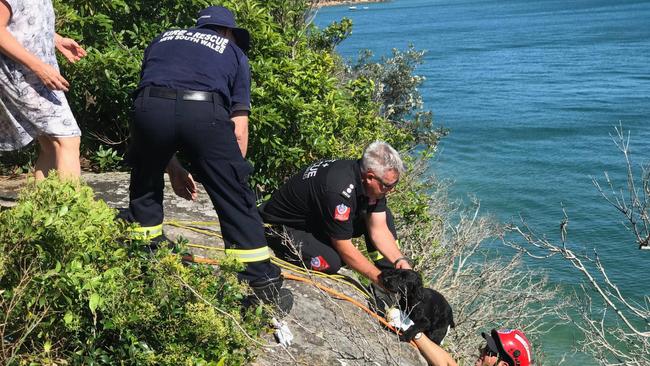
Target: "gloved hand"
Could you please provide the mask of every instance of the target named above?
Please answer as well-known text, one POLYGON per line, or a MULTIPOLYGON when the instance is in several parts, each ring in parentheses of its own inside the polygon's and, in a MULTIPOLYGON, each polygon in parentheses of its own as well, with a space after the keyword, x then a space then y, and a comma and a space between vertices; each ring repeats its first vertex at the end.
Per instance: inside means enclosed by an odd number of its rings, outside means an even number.
POLYGON ((291 345, 293 339, 293 335, 285 321, 278 321, 275 317, 271 319, 273 327, 275 328, 274 335, 278 343, 286 347, 291 345))

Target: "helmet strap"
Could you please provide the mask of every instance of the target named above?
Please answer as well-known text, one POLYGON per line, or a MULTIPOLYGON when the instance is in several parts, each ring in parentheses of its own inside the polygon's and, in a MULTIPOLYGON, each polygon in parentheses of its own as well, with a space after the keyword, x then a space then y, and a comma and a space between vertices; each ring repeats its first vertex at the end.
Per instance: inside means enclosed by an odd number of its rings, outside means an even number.
POLYGON ((498 366, 498 364, 502 361, 506 362, 509 366, 510 364, 510 362, 509 362, 504 359, 502 359, 500 351, 497 355, 497 359, 494 366, 498 366))

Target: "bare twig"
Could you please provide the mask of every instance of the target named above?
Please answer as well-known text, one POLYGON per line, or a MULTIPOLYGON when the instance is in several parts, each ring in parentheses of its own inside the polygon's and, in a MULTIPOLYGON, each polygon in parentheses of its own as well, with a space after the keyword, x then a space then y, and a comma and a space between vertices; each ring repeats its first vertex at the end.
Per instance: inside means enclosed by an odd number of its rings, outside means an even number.
MULTIPOLYGON (((600 365, 650 365, 650 296, 644 296, 644 305, 632 301, 622 293, 618 285, 612 281, 596 250, 590 255, 577 252, 575 244, 568 246, 566 238, 566 231, 561 230, 561 243, 557 244, 545 237, 537 234, 522 220, 522 225, 510 228, 524 240, 525 244, 507 243, 532 257, 543 260, 555 256, 559 256, 580 272, 587 283, 581 285, 583 293, 595 293, 602 304, 593 304, 594 298, 585 295, 579 310, 579 319, 573 319, 573 324, 584 334, 584 339, 580 342, 583 351, 590 352, 600 365)), ((593 183, 605 201, 625 217, 626 226, 632 234, 640 249, 648 249, 650 221, 648 215, 650 196, 649 174, 646 167, 642 168, 640 189, 636 181, 635 171, 630 156, 630 134, 619 125, 611 139, 624 156, 626 187, 618 190, 609 174, 605 172, 606 190, 596 179, 592 178, 593 183)), ((564 222, 568 223, 568 216, 564 211, 564 222)))

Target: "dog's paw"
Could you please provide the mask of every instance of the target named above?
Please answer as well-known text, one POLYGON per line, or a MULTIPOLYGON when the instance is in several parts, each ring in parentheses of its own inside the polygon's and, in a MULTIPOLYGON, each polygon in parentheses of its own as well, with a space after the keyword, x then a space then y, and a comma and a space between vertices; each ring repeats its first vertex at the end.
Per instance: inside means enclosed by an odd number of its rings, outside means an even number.
POLYGON ((400 334, 399 339, 400 337, 400 341, 406 342, 410 342, 415 336, 415 335, 421 331, 420 327, 418 327, 414 325, 415 326, 412 326, 408 329, 400 334))

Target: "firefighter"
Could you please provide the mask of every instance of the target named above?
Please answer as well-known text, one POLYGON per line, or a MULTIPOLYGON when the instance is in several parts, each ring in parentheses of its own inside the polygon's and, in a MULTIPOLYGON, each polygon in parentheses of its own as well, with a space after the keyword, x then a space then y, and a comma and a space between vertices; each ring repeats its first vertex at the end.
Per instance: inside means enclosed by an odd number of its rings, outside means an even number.
MULTIPOLYGON (((479 348, 479 355, 475 362, 475 366, 528 366, 533 364, 532 351, 532 346, 522 331, 517 329, 492 329, 490 333, 482 333, 483 338, 486 340, 486 344, 479 348)), ((421 333, 419 333, 415 336, 414 341, 429 365, 436 366, 456 366, 457 364, 448 353, 421 333)))
MULTIPOLYGON (((140 82, 135 93, 129 159, 131 167, 129 219, 141 225, 134 236, 155 241, 162 240, 164 171, 166 167, 172 181, 187 185, 185 198, 195 198, 196 193, 191 176, 179 165, 174 156, 178 150, 186 155, 204 186, 218 215, 227 254, 235 257, 246 265, 238 278, 248 282, 258 296, 264 301, 280 305, 280 309, 288 312, 292 303, 291 292, 281 288, 282 280, 279 268, 270 262, 270 252, 265 239, 262 222, 256 207, 255 196, 247 183, 252 167, 245 158, 248 140, 248 118, 250 111, 250 68, 245 52, 249 49, 250 39, 248 31, 237 27, 232 13, 222 6, 211 6, 200 11, 195 28, 168 30, 157 36, 145 50, 140 82)), ((179 193, 178 183, 174 188, 179 193)))
POLYGON ((396 186, 404 169, 400 156, 389 144, 376 140, 366 148, 360 160, 324 160, 313 163, 292 177, 272 195, 271 199, 260 206, 260 212, 264 221, 285 230, 296 248, 285 247, 278 236, 268 233, 269 244, 278 255, 294 262, 301 263, 313 270, 334 274, 345 264, 377 284, 381 269, 392 268, 411 269, 409 259, 403 256, 397 244, 397 238, 392 215, 386 204, 386 194, 396 186), (350 239, 364 235, 372 263, 353 245, 350 239))

